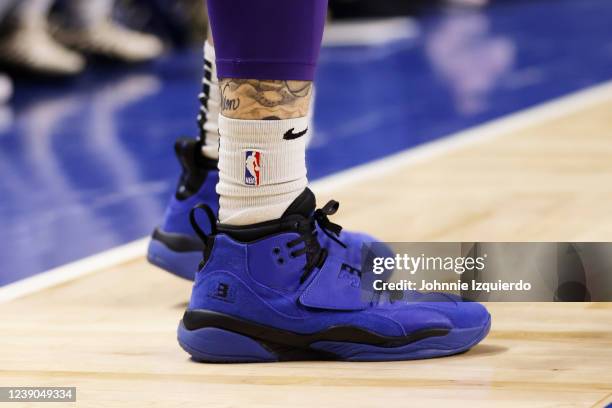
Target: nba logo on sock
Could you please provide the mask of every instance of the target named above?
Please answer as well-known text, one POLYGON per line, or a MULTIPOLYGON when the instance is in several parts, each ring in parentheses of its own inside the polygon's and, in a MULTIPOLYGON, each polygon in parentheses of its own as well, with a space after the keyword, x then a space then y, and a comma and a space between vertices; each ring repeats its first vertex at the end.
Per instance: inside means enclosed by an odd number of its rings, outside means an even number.
POLYGON ((253 150, 246 150, 245 153, 245 178, 244 180, 246 185, 259 186, 260 182, 260 174, 261 152, 253 150))

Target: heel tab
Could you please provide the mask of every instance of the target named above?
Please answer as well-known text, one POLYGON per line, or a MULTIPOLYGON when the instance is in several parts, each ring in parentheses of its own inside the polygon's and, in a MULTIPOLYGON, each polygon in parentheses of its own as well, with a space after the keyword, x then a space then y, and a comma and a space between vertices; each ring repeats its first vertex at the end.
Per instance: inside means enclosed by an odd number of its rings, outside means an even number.
POLYGON ((204 232, 200 227, 195 217, 196 211, 200 209, 205 211, 211 226, 211 235, 217 234, 217 222, 216 217, 213 210, 207 204, 203 203, 199 203, 190 210, 189 218, 191 225, 194 230, 203 243, 207 242, 210 236, 204 232))
POLYGON ((199 269, 202 269, 210 256, 214 242, 214 237, 217 233, 217 221, 213 210, 206 203, 199 203, 190 210, 189 217, 191 225, 193 229, 204 244, 203 254, 203 258, 199 265, 199 269), (207 215, 211 228, 211 234, 206 234, 199 225, 195 216, 197 210, 203 210, 207 215))

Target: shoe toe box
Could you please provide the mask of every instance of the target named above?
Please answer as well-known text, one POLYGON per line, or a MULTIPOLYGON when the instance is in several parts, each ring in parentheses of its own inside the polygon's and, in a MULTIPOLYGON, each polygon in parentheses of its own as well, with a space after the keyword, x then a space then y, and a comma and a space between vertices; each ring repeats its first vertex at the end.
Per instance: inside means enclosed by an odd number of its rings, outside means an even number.
POLYGON ((401 324, 405 331, 410 331, 427 328, 472 329, 486 327, 489 323, 490 315, 486 308, 481 304, 476 302, 466 301, 457 296, 438 293, 430 293, 421 295, 418 302, 407 302, 398 307, 393 314, 393 318, 401 324))

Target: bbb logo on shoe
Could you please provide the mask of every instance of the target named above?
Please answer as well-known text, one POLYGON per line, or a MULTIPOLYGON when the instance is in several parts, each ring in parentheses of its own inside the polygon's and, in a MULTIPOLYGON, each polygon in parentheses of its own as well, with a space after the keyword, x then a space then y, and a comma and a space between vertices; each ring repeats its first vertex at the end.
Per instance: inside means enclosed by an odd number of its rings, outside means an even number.
POLYGON ((210 285, 208 292, 208 296, 230 303, 234 303, 236 294, 234 288, 227 283, 220 281, 215 284, 210 285))
POLYGON ((246 150, 245 153, 245 176, 244 181, 246 185, 256 186, 260 186, 260 172, 261 156, 261 152, 254 150, 246 150))

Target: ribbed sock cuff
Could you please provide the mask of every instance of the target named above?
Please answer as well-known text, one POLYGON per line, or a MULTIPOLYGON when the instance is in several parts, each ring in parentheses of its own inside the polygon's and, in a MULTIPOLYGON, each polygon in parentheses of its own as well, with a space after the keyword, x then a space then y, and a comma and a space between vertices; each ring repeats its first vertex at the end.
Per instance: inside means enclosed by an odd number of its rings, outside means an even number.
POLYGON ((303 191, 307 184, 305 157, 305 150, 308 128, 308 117, 283 120, 244 120, 230 119, 220 115, 219 119, 220 141, 219 159, 220 181, 217 188, 220 198, 220 209, 219 218, 221 222, 236 225, 244 225, 279 218, 293 200, 303 191))

